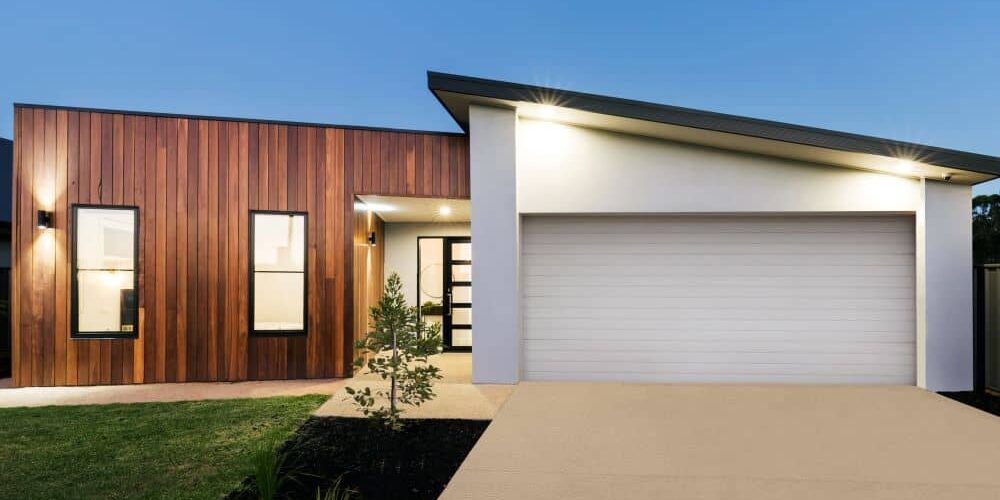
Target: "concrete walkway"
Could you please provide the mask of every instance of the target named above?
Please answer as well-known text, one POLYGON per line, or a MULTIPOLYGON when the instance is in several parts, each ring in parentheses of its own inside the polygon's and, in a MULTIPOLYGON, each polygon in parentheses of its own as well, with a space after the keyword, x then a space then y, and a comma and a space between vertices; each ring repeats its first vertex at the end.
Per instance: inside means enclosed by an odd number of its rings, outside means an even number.
POLYGON ((279 396, 296 396, 310 394, 332 394, 340 390, 345 384, 345 379, 312 379, 306 380, 255 381, 231 383, 173 383, 103 386, 4 388, 0 389, 0 407, 103 404, 122 403, 163 402, 222 399, 255 398, 279 396))
MULTIPOLYGON (((407 418, 445 418, 483 420, 491 420, 514 389, 514 385, 472 385, 471 380, 471 353, 445 353, 431 357, 430 362, 441 369, 442 379, 433 385, 436 398, 418 407, 406 407, 403 416, 407 418)), ((322 406, 314 413, 319 416, 355 416, 359 415, 348 394, 343 390, 339 390, 322 406)), ((376 377, 368 375, 359 375, 350 380, 346 385, 356 389, 371 387, 373 391, 379 389, 388 389, 389 384, 376 377)))
MULTIPOLYGON (((0 382, 0 407, 129 403, 248 398, 313 394, 328 394, 332 397, 314 413, 319 416, 359 416, 343 387, 387 387, 387 384, 370 376, 359 376, 352 379, 327 379, 260 381, 229 383, 185 383, 71 387, 9 388, 9 379, 0 382)), ((409 418, 440 418, 491 419, 515 386, 471 385, 471 355, 466 353, 446 353, 432 357, 431 363, 441 368, 444 378, 435 385, 436 399, 418 408, 407 408, 404 417, 409 418)))
POLYGON ((653 499, 672 498, 695 499, 1000 499, 1000 418, 913 387, 680 385, 573 383, 521 383, 507 401, 442 495, 441 499, 653 499))

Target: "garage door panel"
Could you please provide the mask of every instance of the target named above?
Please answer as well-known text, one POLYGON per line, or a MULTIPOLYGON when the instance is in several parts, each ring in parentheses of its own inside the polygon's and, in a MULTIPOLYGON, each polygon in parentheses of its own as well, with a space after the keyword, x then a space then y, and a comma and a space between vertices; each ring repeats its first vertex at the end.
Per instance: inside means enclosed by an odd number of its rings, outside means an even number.
POLYGON ((878 347, 873 344, 902 346, 909 350, 913 350, 913 343, 908 332, 871 332, 830 335, 828 331, 818 335, 802 331, 747 332, 735 331, 700 332, 640 331, 626 335, 618 335, 612 340, 599 336, 599 330, 550 330, 547 337, 524 339, 525 345, 531 350, 556 350, 579 351, 594 349, 607 350, 635 350, 642 349, 665 350, 688 349, 694 346, 702 350, 711 349, 716 351, 733 350, 786 350, 790 352, 805 350, 825 349, 841 345, 848 351, 861 351, 878 347))
POLYGON ((824 267, 837 267, 844 268, 849 272, 863 272, 865 267, 901 267, 899 254, 757 254, 750 252, 721 252, 714 249, 706 249, 698 254, 688 253, 670 253, 644 254, 636 252, 589 254, 527 254, 531 259, 532 266, 563 266, 608 267, 617 268, 628 267, 668 266, 672 268, 688 266, 698 268, 716 265, 723 259, 739 258, 739 266, 790 267, 814 266, 818 264, 824 267), (629 262, 620 262, 626 257, 629 262))
MULTIPOLYGON (((552 307, 546 308, 532 305, 524 306, 523 313, 527 318, 609 318, 632 319, 651 319, 658 320, 668 316, 671 318, 693 320, 727 319, 753 321, 770 321, 776 318, 787 319, 811 320, 817 323, 816 318, 821 317, 826 321, 887 320, 896 320, 901 314, 897 311, 879 309, 833 310, 824 308, 810 309, 798 309, 770 310, 708 307, 697 309, 693 308, 659 309, 637 309, 625 310, 612 308, 599 310, 593 308, 579 307, 566 308, 552 307)), ((846 329, 851 325, 841 325, 846 329)))
MULTIPOLYGON (((601 265, 569 265, 563 262, 542 265, 533 261, 533 256, 525 255, 527 262, 522 269, 526 277, 585 276, 621 276, 626 277, 645 276, 661 278, 681 276, 710 278, 715 277, 792 277, 802 279, 810 279, 816 277, 849 277, 862 278, 868 276, 884 277, 914 278, 914 269, 902 266, 873 266, 848 268, 816 262, 809 266, 757 266, 745 264, 733 264, 717 261, 710 267, 672 264, 655 267, 646 267, 634 265, 619 266, 601 265)), ((901 258, 912 258, 910 255, 901 258)))
POLYGON ((815 290, 820 291, 831 289, 866 290, 870 289, 876 291, 894 289, 905 290, 912 294, 912 286, 901 285, 896 276, 810 276, 808 280, 804 280, 800 277, 766 275, 762 276, 687 276, 680 277, 661 276, 652 284, 646 275, 625 276, 612 274, 600 275, 577 275, 563 274, 548 276, 524 276, 523 283, 528 293, 536 293, 550 288, 565 287, 579 288, 602 287, 618 287, 630 289, 657 288, 664 288, 689 290, 708 289, 713 291, 717 288, 738 289, 773 287, 787 288, 793 286, 798 290, 815 290))
POLYGON ((585 366, 576 371, 566 368, 555 371, 524 371, 525 379, 541 381, 563 381, 567 380, 580 381, 642 382, 653 383, 659 382, 682 383, 761 384, 869 384, 892 385, 912 385, 912 377, 893 374, 843 373, 833 374, 772 372, 766 373, 716 373, 708 374, 700 372, 687 373, 676 370, 670 370, 666 372, 646 371, 606 371, 588 370, 585 366))
POLYGON ((586 296, 560 296, 528 295, 532 300, 532 306, 540 308, 558 308, 581 307, 586 308, 613 307, 625 310, 666 309, 694 309, 698 308, 717 309, 719 300, 734 301, 738 300, 742 307, 761 311, 772 310, 804 309, 817 311, 822 310, 897 310, 912 311, 912 298, 883 298, 878 300, 859 298, 839 298, 825 297, 807 298, 797 297, 787 290, 784 295, 773 297, 761 297, 750 294, 728 294, 715 297, 664 297, 636 295, 628 296, 621 296, 597 294, 586 296))
MULTIPOLYGON (((628 248, 624 248, 619 245, 591 243, 536 244, 524 248, 524 253, 542 255, 610 255, 633 254, 656 255, 683 255, 688 254, 703 255, 706 250, 705 244, 714 244, 718 247, 710 249, 711 255, 753 255, 757 254, 826 255, 841 255, 845 252, 849 252, 853 255, 883 255, 886 250, 883 242, 846 242, 842 240, 834 242, 814 243, 745 242, 738 248, 724 246, 731 238, 713 238, 719 241, 682 243, 678 242, 642 242, 632 241, 628 248)), ((898 253, 914 253, 897 249, 898 253)), ((786 235, 800 237, 802 235, 786 235)), ((854 235, 856 238, 863 235, 854 235)))
POLYGON ((785 215, 767 216, 753 215, 739 216, 689 215, 637 217, 626 216, 594 216, 586 218, 592 221, 598 221, 601 225, 590 224, 586 227, 567 226, 564 222, 568 217, 534 217, 530 225, 523 228, 523 233, 527 235, 566 234, 647 234, 651 233, 670 234, 687 233, 698 234, 745 233, 755 234, 771 233, 844 233, 844 222, 850 219, 851 233, 912 233, 913 218, 886 216, 834 216, 826 217, 785 215), (664 227, 662 220, 667 217, 672 218, 669 227, 664 227))
POLYGON ((913 217, 897 216, 796 217, 650 216, 642 217, 529 217, 524 220, 522 244, 523 342, 525 378, 598 380, 865 383, 913 383, 915 376, 914 249, 913 217))
MULTIPOLYGON (((697 245, 729 242, 738 234, 742 242, 748 245, 773 246, 789 245, 798 248, 820 248, 831 245, 836 246, 856 245, 862 247, 877 247, 880 243, 871 241, 871 232, 854 232, 847 234, 840 232, 743 232, 739 233, 711 231, 709 232, 646 232, 612 233, 624 238, 628 238, 632 246, 639 248, 658 245, 668 245, 682 248, 686 245, 697 245), (803 241, 803 235, 808 235, 808 241, 803 241)), ((538 233, 530 233, 531 238, 530 247, 524 248, 533 252, 542 253, 579 246, 612 247, 607 243, 608 233, 571 233, 547 231, 538 233)), ((901 244, 912 243, 914 239, 912 227, 900 232, 892 232, 880 231, 880 241, 896 241, 901 244)))
MULTIPOLYGON (((740 332, 720 332, 713 336, 706 335, 672 336, 668 339, 639 336, 610 339, 584 335, 571 337, 563 336, 541 339, 525 339, 525 345, 529 351, 526 355, 539 351, 584 352, 598 350, 597 356, 611 351, 708 352, 815 352, 823 351, 838 352, 914 352, 913 342, 904 334, 894 334, 890 333, 876 334, 803 337, 799 340, 792 341, 774 336, 754 334, 747 335, 740 332)), ((798 337, 798 332, 788 332, 798 337)))
POLYGON ((619 319, 603 317, 569 319, 559 318, 524 318, 524 339, 553 338, 557 333, 564 337, 579 332, 581 339, 591 331, 604 332, 602 338, 607 338, 607 331, 616 331, 616 338, 631 338, 637 336, 662 336, 662 332, 669 332, 672 337, 686 334, 703 338, 712 338, 717 335, 727 339, 731 335, 768 335, 787 340, 788 334, 792 333, 809 338, 827 336, 830 332, 863 336, 881 333, 902 335, 911 340, 915 329, 915 322, 911 317, 904 321, 888 320, 860 320, 845 324, 841 322, 827 322, 817 323, 811 319, 798 320, 790 319, 766 319, 757 321, 717 319, 702 319, 688 320, 671 318, 667 319, 619 319))
POLYGON ((824 378, 833 376, 864 375, 882 377, 899 377, 900 367, 895 365, 854 365, 806 363, 802 364, 778 363, 728 363, 676 362, 640 363, 629 361, 619 362, 601 361, 586 362, 550 362, 549 365, 557 371, 564 370, 615 373, 640 373, 666 375, 678 374, 701 375, 706 382, 713 382, 717 376, 742 374, 749 375, 777 375, 781 374, 807 376, 816 376, 818 381, 824 381, 824 378))
POLYGON ((771 365, 794 365, 796 369, 813 368, 817 366, 856 366, 864 370, 870 367, 879 367, 889 373, 896 371, 895 365, 912 368, 913 363, 903 362, 883 362, 886 353, 871 353, 849 352, 845 353, 815 352, 794 353, 775 351, 761 352, 675 351, 659 353, 637 350, 635 351, 611 351, 604 353, 581 353, 577 356, 567 356, 564 351, 534 352, 526 358, 533 362, 560 363, 596 363, 600 365, 659 364, 736 365, 750 365, 754 366, 771 365))
POLYGON ((912 300, 912 289, 892 286, 874 287, 832 286, 822 287, 797 287, 794 295, 790 295, 789 286, 742 286, 733 291, 731 286, 707 286, 694 284, 680 288, 673 286, 651 285, 591 285, 555 286, 539 284, 531 287, 531 292, 525 292, 525 296, 534 297, 582 298, 591 297, 611 297, 631 299, 652 298, 742 298, 767 297, 775 299, 797 298, 808 299, 897 299, 912 300))

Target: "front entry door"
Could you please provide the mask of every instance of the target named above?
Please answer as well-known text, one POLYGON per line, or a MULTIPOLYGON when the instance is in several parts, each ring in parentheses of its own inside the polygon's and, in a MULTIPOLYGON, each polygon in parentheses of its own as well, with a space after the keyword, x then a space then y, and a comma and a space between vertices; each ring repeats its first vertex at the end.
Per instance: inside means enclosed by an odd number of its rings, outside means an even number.
POLYGON ((445 350, 464 351, 472 350, 472 314, 471 237, 444 237, 443 258, 443 306, 442 333, 445 350))

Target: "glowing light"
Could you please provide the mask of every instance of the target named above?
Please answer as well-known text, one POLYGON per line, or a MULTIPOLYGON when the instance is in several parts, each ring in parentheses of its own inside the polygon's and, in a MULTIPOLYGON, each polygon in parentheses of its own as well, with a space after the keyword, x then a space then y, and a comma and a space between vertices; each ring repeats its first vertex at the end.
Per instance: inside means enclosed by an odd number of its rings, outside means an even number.
POLYGON ((366 203, 358 202, 354 204, 355 210, 358 210, 372 212, 391 212, 397 210, 394 206, 386 204, 378 203, 366 203))
POLYGON ((538 120, 525 120, 519 124, 518 139, 518 151, 522 149, 527 152, 530 157, 538 160, 539 164, 551 169, 560 168, 570 152, 586 146, 578 134, 574 133, 574 128, 557 122, 538 120))
POLYGON ((452 211, 451 207, 447 206, 448 205, 444 205, 440 207, 439 206, 438 213, 443 216, 447 216, 451 215, 452 211))
POLYGON ((555 106, 543 104, 537 108, 538 117, 543 119, 550 120, 555 118, 557 110, 555 106))
POLYGON ((902 158, 897 158, 895 164, 896 162, 896 167, 900 172, 907 173, 911 173, 915 172, 916 168, 914 162, 908 159, 902 158))

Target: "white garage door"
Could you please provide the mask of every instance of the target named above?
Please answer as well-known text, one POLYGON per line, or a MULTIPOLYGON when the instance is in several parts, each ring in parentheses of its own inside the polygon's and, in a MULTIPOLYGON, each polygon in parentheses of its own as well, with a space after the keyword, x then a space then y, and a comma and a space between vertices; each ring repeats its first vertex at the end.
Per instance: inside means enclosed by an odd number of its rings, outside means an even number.
POLYGON ((559 216, 525 217, 522 244, 523 378, 530 380, 613 380, 683 382, 915 383, 914 219, 907 216, 559 216))

